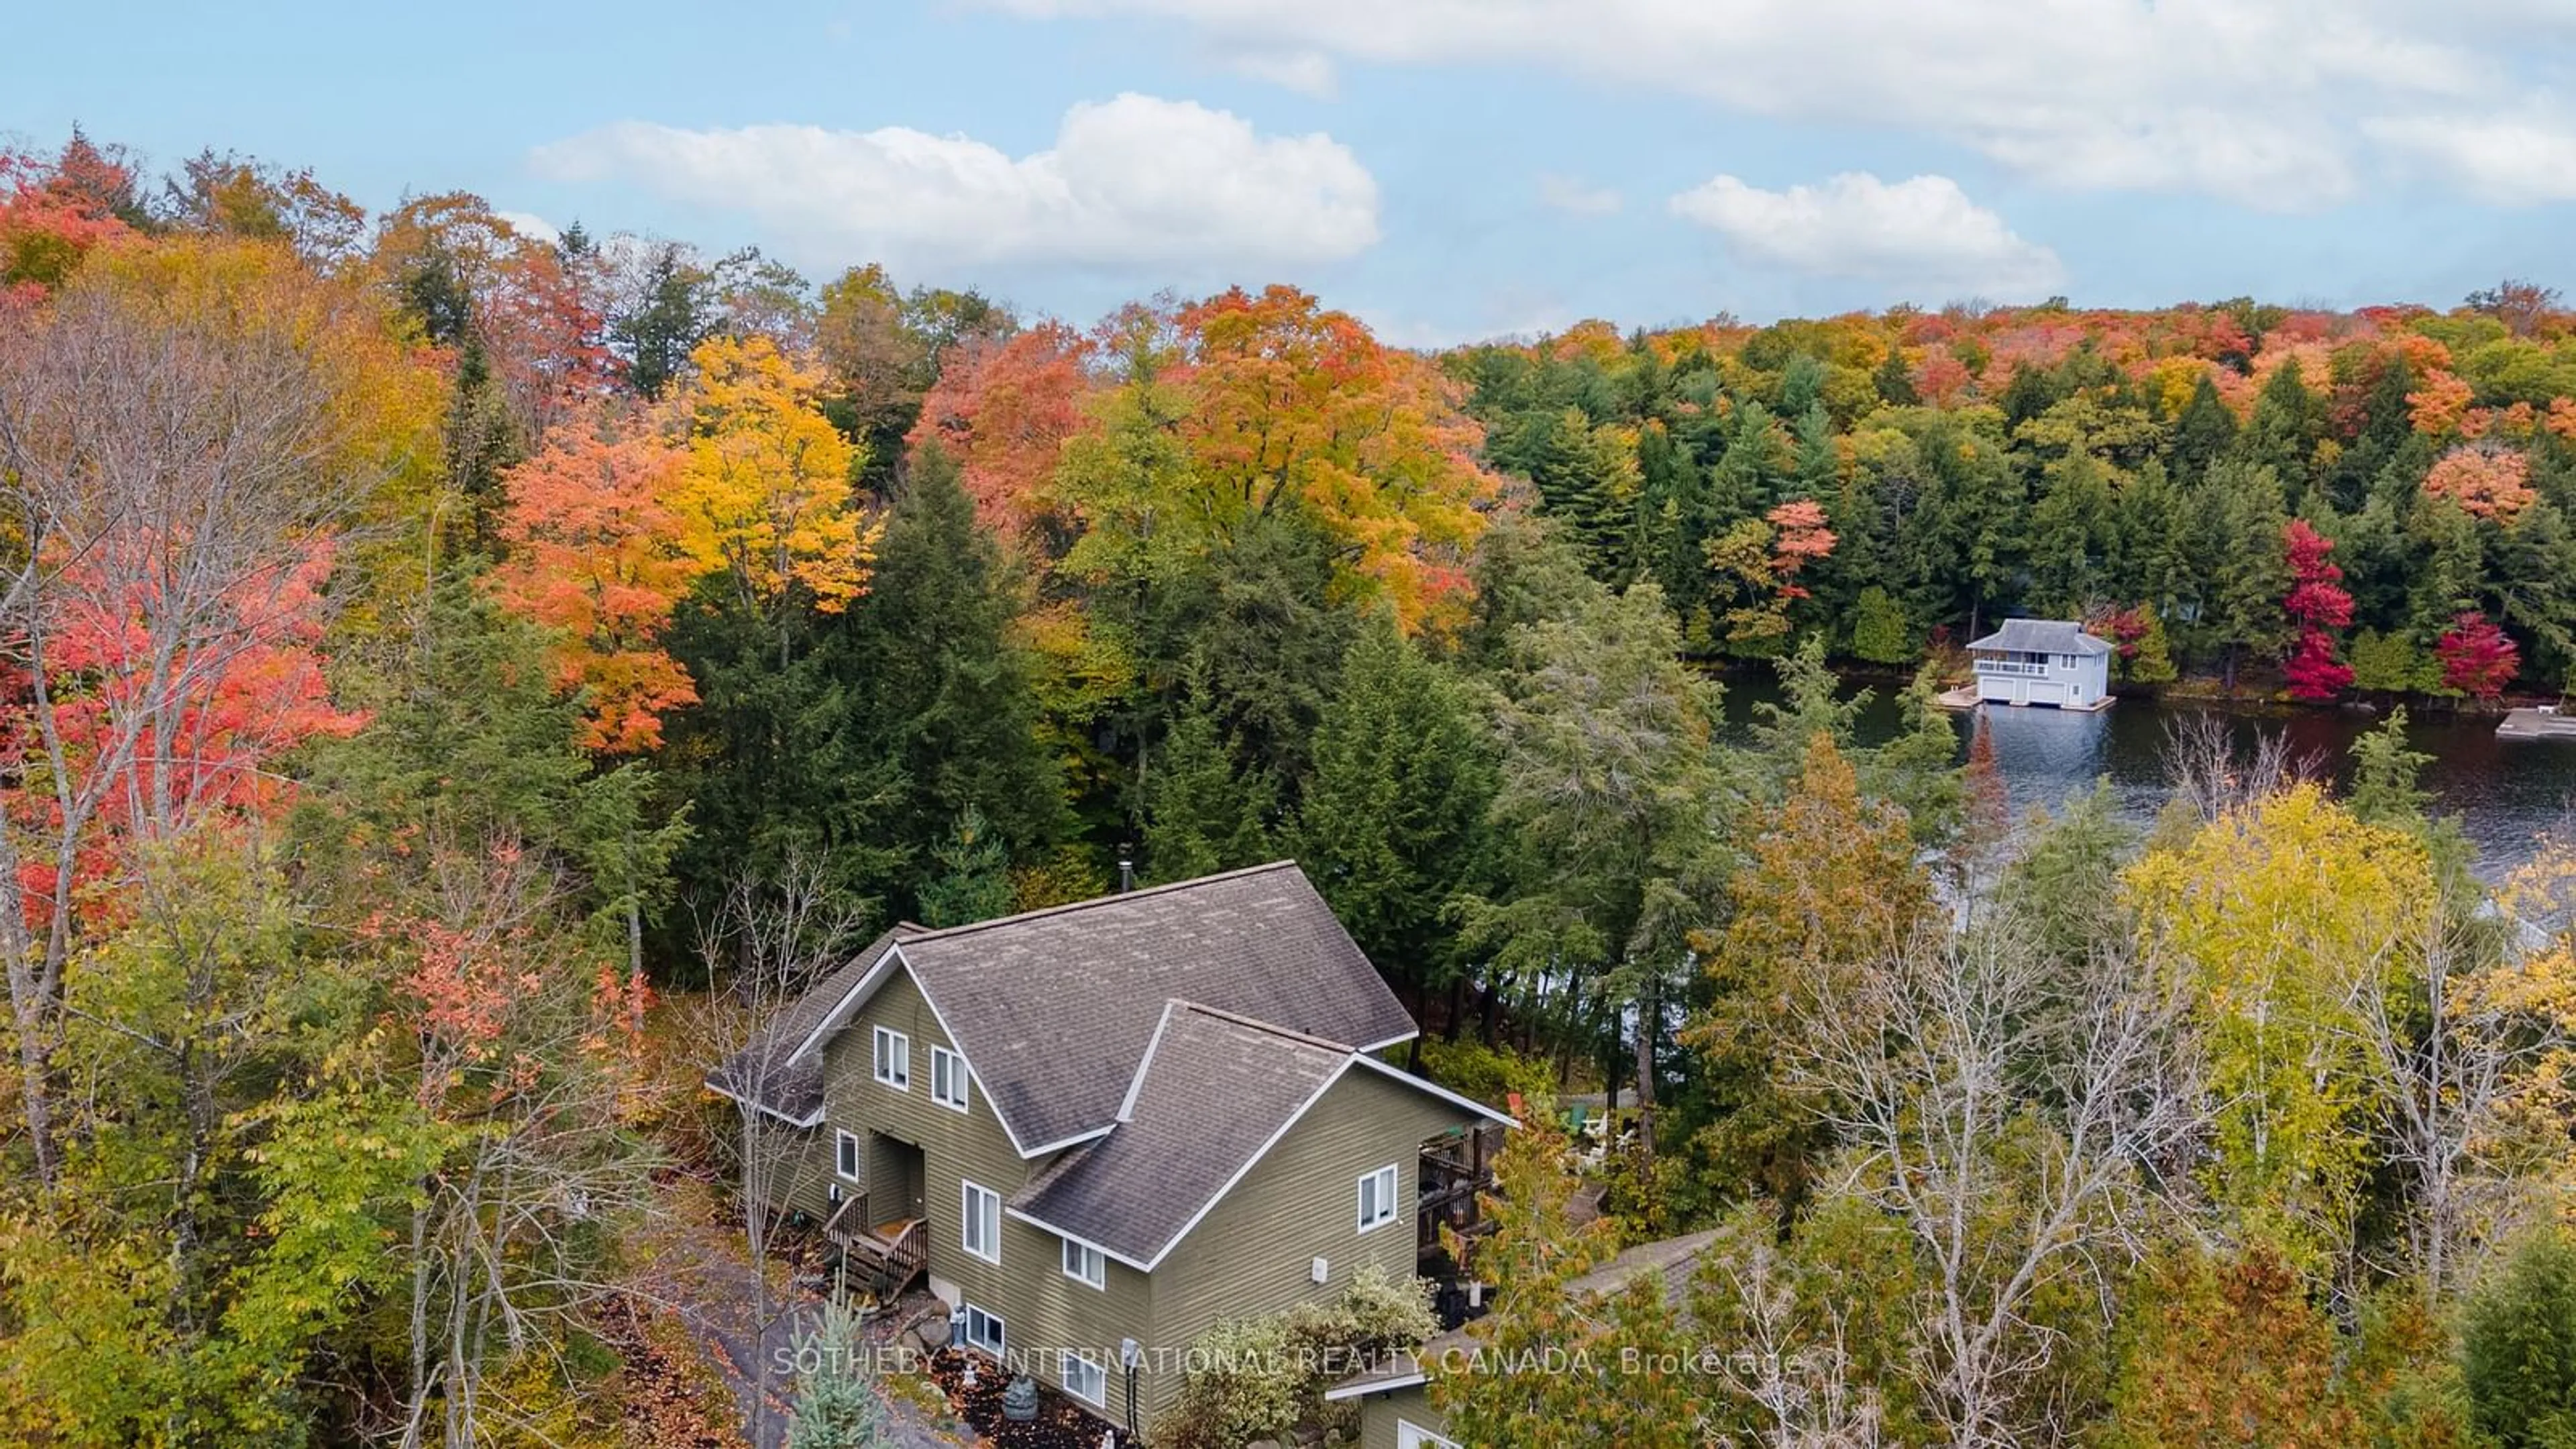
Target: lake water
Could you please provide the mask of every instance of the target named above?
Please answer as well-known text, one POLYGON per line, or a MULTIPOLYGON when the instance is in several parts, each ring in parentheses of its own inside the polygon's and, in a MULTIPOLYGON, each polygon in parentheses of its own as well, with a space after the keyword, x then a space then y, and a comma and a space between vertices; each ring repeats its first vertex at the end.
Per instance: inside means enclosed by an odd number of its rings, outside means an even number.
MULTIPOLYGON (((2293 750, 2320 758, 2338 783, 2349 773, 2351 741, 2380 725, 2379 716, 2341 710, 2226 710, 2193 702, 2166 704, 2126 698, 2100 714, 1992 706, 1985 710, 2000 773, 2015 814, 2056 806, 2106 776, 2124 817, 2141 826, 2150 823, 2168 795, 2160 759, 2170 719, 2184 711, 2219 712, 2244 742, 2261 733, 2286 734, 2293 750)), ((2478 851, 2478 873, 2494 880, 2526 859, 2541 832, 2576 825, 2576 741, 2498 740, 2493 717, 2410 714, 2408 733, 2414 748, 2433 757, 2423 778, 2439 812, 2455 815, 2478 851)), ((1758 702, 1777 698, 1777 689, 1744 675, 1724 680, 1728 734, 1742 738, 1758 702)), ((1884 740, 1902 723, 1894 689, 1881 687, 1858 723, 1863 744, 1884 740)), ((1957 715, 1963 757, 1974 715, 1957 715)))

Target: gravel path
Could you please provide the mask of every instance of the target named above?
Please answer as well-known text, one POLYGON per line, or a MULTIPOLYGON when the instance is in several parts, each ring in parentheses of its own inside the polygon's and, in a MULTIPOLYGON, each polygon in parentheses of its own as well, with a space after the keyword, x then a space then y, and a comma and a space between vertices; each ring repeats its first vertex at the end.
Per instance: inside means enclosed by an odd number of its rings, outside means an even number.
MULTIPOLYGON (((709 1221, 696 1214, 675 1214, 651 1249, 649 1274, 639 1288, 669 1304, 727 1381, 740 1404, 745 1440, 750 1440, 758 1389, 756 1366, 765 1359, 772 1367, 766 1412, 760 1415, 756 1449, 782 1449, 793 1409, 795 1345, 814 1323, 823 1299, 816 1288, 790 1283, 783 1264, 772 1263, 773 1313, 767 1325, 754 1324, 755 1285, 738 1224, 709 1221)), ((898 1390, 884 1396, 898 1449, 946 1449, 978 1442, 971 1431, 930 1413, 915 1398, 937 1400, 936 1388, 918 1396, 898 1390)), ((880 1344, 890 1340, 910 1314, 896 1312, 868 1324, 869 1338, 880 1344)))

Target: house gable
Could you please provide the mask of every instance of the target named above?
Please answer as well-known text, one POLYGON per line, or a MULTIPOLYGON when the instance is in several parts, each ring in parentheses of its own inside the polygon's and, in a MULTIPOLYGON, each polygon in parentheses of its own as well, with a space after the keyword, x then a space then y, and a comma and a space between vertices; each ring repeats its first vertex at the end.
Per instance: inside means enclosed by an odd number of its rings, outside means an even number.
POLYGON ((1016 1144, 969 1072, 968 1108, 962 1113, 932 1100, 930 1061, 934 1050, 954 1050, 954 1044, 926 993, 900 968, 890 971, 823 1049, 824 1126, 830 1130, 878 1134, 921 1149, 930 1174, 922 1216, 933 1225, 935 1245, 944 1237, 953 1249, 958 1229, 956 1203, 944 1203, 939 1180, 963 1178, 1005 1195, 1018 1189, 1028 1171, 1016 1144), (909 1085, 900 1089, 877 1079, 874 1069, 877 1028, 899 1033, 908 1045, 909 1085))
POLYGON ((1064 1275, 1062 1237, 1004 1214, 998 1225, 997 1261, 965 1251, 961 1241, 968 1182, 1007 1200, 1023 1186, 1034 1165, 1022 1157, 977 1082, 970 1085, 967 1112, 958 1112, 931 1099, 930 1052, 955 1047, 929 998, 907 971, 890 971, 821 1049, 828 1084, 825 1127, 919 1148, 923 1219, 928 1224, 929 1271, 943 1295, 1002 1319, 1009 1352, 1029 1355, 1049 1383, 1056 1383, 1054 1350, 1074 1347, 1094 1354, 1129 1337, 1149 1341, 1153 1316, 1151 1278, 1128 1264, 1106 1262, 1098 1286, 1064 1275), (902 1092, 876 1080, 871 1069, 875 1032, 879 1026, 904 1033, 910 1042, 911 1088, 902 1092))
POLYGON ((1337 1295, 1362 1265, 1373 1265, 1399 1280, 1413 1275, 1417 1253, 1415 1204, 1420 1150, 1429 1139, 1494 1115, 1423 1090, 1403 1075, 1356 1068, 1343 1071, 1169 1250, 1155 1270, 1158 1336, 1167 1345, 1185 1346, 1222 1320, 1264 1314, 1307 1299, 1337 1295), (1394 1219, 1363 1231, 1356 1221, 1360 1177, 1391 1165, 1395 1170, 1394 1219), (1325 1282, 1312 1281, 1312 1259, 1326 1260, 1325 1282))
MULTIPOLYGON (((1121 1261, 1150 1272, 1347 1077, 1371 1078, 1438 1101, 1461 1115, 1507 1121, 1490 1110, 1343 1046, 1193 1003, 1169 1003, 1109 1134, 1061 1157, 1033 1177, 1011 1209, 1027 1221, 1095 1243, 1121 1261)), ((1390 1190, 1385 1210, 1396 1209, 1390 1190)))

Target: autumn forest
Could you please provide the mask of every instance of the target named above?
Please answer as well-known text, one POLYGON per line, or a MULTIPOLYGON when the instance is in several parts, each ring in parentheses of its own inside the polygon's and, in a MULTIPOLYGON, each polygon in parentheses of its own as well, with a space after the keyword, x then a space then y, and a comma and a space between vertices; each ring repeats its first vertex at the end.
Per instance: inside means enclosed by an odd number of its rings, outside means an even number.
MULTIPOLYGON (((739 1123, 701 1081, 756 1013, 895 920, 947 926, 1293 856, 1425 1029, 1408 1064, 1465 1094, 1529 1104, 1472 1269, 1501 1287, 1487 1340, 1619 1351, 1711 1337, 1760 1349, 1743 1374, 1444 1381, 1449 1421, 1476 1445, 2551 1445, 2576 1443, 2576 835, 2539 843, 2509 879, 2481 879, 2396 723, 2367 735, 2342 783, 2280 744, 2184 723, 2167 742, 2171 800, 2143 832, 2098 792, 2011 819, 1984 735, 1934 702, 2004 617, 2077 619, 2116 645, 2115 689, 2257 708, 2479 713, 2576 691, 2576 313, 2514 280, 2448 305, 2305 311, 2236 298, 2141 312, 1971 305, 1403 349, 1300 289, 1251 286, 1062 320, 853 264, 820 282, 767 257, 620 233, 531 234, 464 193, 367 212, 311 173, 212 151, 165 168, 80 135, 0 158, 0 1163, 0 1443, 738 1445, 755 1431, 693 1318, 709 1256, 767 1251, 738 1179, 739 1123), (1714 1229, 1688 1293, 1586 1298, 1568 1285, 1619 1246, 1714 1229), (1588 1156, 1547 1104, 1581 1095, 1621 1125, 1588 1156), (1727 688, 1776 690, 1743 743, 1714 730, 1727 688), (1900 704, 1892 738, 1856 729, 1862 691, 1900 704)), ((1190 1443, 1269 1443, 1321 1410, 1309 1384, 1284 1422, 1206 1418, 1190 1443)))

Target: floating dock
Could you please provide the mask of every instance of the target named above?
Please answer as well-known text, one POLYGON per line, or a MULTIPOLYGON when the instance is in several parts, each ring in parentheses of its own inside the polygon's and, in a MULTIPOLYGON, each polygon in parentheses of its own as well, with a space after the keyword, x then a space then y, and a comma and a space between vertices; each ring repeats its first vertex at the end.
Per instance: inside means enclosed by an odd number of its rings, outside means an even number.
POLYGON ((2508 739, 2555 739, 2576 741, 2576 715, 2562 713, 2555 707, 2518 708, 2510 712, 2497 728, 2497 737, 2508 739))

